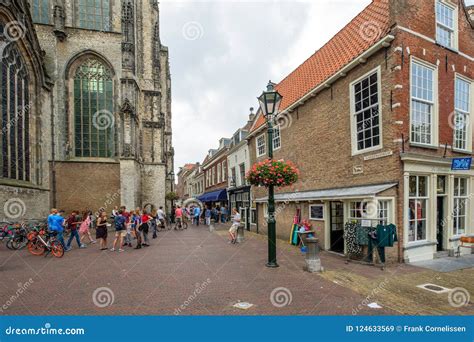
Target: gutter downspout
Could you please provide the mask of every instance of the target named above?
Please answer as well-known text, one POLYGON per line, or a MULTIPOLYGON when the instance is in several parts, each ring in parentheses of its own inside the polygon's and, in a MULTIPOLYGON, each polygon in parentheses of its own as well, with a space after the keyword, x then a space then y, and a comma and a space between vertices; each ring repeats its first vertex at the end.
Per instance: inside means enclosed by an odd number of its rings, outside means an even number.
POLYGON ((55 158, 55 134, 54 115, 55 117, 54 109, 55 111, 54 102, 54 84, 51 90, 50 104, 51 114, 50 125, 51 123, 51 179, 52 185, 51 183, 52 199, 52 207, 55 208, 57 203, 56 198, 57 191, 56 186, 56 181, 55 158))

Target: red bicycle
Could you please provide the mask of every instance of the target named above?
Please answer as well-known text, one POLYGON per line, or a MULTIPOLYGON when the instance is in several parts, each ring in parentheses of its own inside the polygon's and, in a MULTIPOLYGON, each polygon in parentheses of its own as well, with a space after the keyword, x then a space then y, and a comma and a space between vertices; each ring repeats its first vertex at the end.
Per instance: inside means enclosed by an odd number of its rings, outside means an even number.
POLYGON ((64 248, 62 244, 56 238, 57 232, 52 232, 47 230, 43 228, 38 231, 33 231, 28 234, 28 242, 27 247, 29 252, 34 255, 43 255, 47 256, 51 252, 55 257, 60 258, 64 255, 64 248))

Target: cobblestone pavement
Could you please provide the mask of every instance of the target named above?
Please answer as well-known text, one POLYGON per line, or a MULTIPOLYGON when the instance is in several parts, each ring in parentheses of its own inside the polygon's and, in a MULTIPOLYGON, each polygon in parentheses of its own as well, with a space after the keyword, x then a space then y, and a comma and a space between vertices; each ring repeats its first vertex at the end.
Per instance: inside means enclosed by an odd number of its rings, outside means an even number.
POLYGON ((160 232, 158 238, 151 241, 151 246, 140 250, 127 249, 122 253, 98 250, 98 245, 91 245, 86 249, 74 249, 61 258, 32 256, 25 250, 13 252, 0 245, 1 274, 0 315, 24 314, 39 315, 139 315, 146 314, 171 315, 175 314, 188 315, 196 314, 207 315, 295 315, 323 315, 440 314, 473 314, 472 305, 455 308, 449 304, 447 294, 437 294, 416 288, 415 285, 429 282, 453 288, 461 286, 474 294, 474 274, 473 269, 441 274, 407 265, 390 266, 384 271, 374 267, 352 263, 346 265, 342 257, 322 252, 322 260, 325 270, 322 274, 310 274, 303 271, 304 259, 298 249, 283 242, 278 243, 279 269, 269 269, 265 267, 267 248, 265 236, 247 233, 245 241, 237 245, 228 245, 224 226, 211 233, 205 226, 191 226, 188 230, 160 232), (240 301, 254 304, 250 309, 242 310, 232 306, 240 301), (383 308, 373 309, 365 305, 376 301, 383 308))

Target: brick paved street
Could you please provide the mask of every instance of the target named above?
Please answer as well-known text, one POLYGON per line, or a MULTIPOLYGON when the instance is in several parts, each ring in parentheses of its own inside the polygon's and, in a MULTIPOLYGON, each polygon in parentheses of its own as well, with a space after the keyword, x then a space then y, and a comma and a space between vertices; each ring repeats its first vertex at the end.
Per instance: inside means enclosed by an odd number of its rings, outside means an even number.
POLYGON ((326 271, 322 274, 310 274, 303 271, 304 259, 298 249, 281 242, 278 247, 279 269, 269 269, 264 266, 266 259, 266 241, 264 236, 247 233, 245 242, 239 245, 229 245, 226 241, 225 226, 212 233, 204 226, 192 227, 185 231, 172 231, 160 232, 158 239, 152 241, 152 247, 137 250, 127 249, 124 253, 99 251, 97 245, 91 245, 85 250, 74 249, 61 259, 33 256, 25 250, 13 252, 0 245, 1 268, 1 286, 0 305, 5 304, 1 314, 64 315, 125 315, 156 314, 173 315, 178 311, 184 315, 196 314, 209 315, 267 314, 284 315, 292 314, 331 315, 352 314, 354 309, 358 314, 397 314, 410 313, 455 314, 472 313, 472 305, 459 309, 450 307, 446 296, 423 292, 410 284, 412 279, 419 283, 436 281, 450 287, 463 286, 473 293, 473 270, 467 270, 444 274, 442 278, 431 271, 405 265, 389 267, 385 272, 373 267, 353 263, 346 265, 340 256, 322 253, 322 261, 326 271), (109 288, 113 294, 113 304, 103 308, 96 306, 93 301, 93 292, 100 287, 109 288), (273 305, 270 299, 272 291, 280 287, 287 288, 287 305, 279 307, 278 299, 285 301, 284 296, 276 297, 277 305, 273 305), (247 310, 236 309, 231 306, 239 301, 249 302, 255 305, 247 310), (32 282, 23 293, 12 299, 21 284, 27 283, 31 277, 32 282), (382 305, 383 309, 371 309, 361 303, 377 302, 382 305))

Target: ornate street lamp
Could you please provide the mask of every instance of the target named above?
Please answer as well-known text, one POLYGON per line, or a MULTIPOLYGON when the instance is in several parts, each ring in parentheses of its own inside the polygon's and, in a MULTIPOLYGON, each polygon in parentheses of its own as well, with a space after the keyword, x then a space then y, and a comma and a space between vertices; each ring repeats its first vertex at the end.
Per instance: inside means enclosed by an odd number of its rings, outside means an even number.
MULTIPOLYGON (((258 99, 262 112, 266 118, 268 137, 268 158, 273 160, 273 123, 274 117, 278 114, 278 110, 282 99, 282 97, 274 88, 273 82, 269 81, 267 88, 258 99)), ((270 185, 268 188, 268 222, 267 220, 268 228, 268 261, 266 266, 274 268, 278 266, 276 258, 276 222, 275 217, 274 186, 270 185)))

